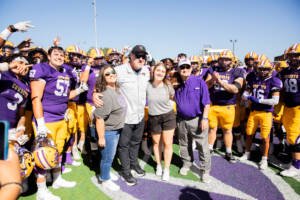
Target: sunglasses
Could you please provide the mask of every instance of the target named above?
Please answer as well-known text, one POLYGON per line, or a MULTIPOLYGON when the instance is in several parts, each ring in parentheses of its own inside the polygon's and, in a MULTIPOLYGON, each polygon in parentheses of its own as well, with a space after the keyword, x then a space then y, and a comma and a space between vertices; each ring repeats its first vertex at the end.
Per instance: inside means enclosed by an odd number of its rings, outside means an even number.
POLYGON ((259 71, 271 71, 273 69, 269 68, 258 68, 259 71))
POLYGON ((109 76, 113 74, 113 75, 117 73, 113 70, 112 71, 105 73, 104 76, 108 77, 109 76))
POLYGON ((142 59, 146 60, 146 55, 136 55, 134 56, 138 59, 142 58, 142 59))
POLYGON ((189 65, 184 65, 186 64, 182 65, 178 68, 180 68, 180 70, 186 69, 190 69, 192 67, 189 65))

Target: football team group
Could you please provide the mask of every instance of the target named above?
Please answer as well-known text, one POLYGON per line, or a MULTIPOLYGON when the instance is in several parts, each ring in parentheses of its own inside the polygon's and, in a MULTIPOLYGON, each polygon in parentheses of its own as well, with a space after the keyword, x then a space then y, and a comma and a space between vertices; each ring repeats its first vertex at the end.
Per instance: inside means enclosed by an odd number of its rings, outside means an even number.
POLYGON ((124 48, 121 52, 112 48, 107 49, 91 48, 86 52, 74 44, 65 48, 61 47, 58 37, 53 41, 53 45, 46 50, 32 45, 30 38, 15 46, 8 39, 14 32, 23 32, 33 27, 28 20, 10 25, 0 33, 0 120, 9 122, 9 152, 8 159, 0 162, 0 199, 15 199, 28 189, 28 177, 33 173, 36 178, 37 192, 36 196, 37 200, 61 199, 46 188, 49 181, 54 189, 76 187, 76 182, 66 180, 61 175, 65 173, 72 173, 68 166, 78 166, 82 164, 81 157, 95 151, 99 152, 99 168, 98 181, 104 188, 114 191, 120 190, 120 186, 115 181, 120 177, 130 186, 138 184, 136 177, 143 177, 145 173, 138 161, 139 152, 149 155, 153 153, 156 163, 156 175, 161 177, 161 181, 170 181, 170 168, 173 152, 173 143, 177 143, 179 147, 179 154, 183 164, 178 173, 183 176, 187 175, 194 161, 193 151, 197 151, 199 156, 200 180, 208 185, 211 179, 210 173, 212 162, 211 158, 216 148, 222 148, 225 153, 224 159, 231 163, 249 159, 256 133, 259 132, 261 158, 258 164, 259 171, 268 168, 268 157, 273 145, 273 138, 277 138, 280 144, 287 144, 292 160, 290 167, 280 172, 281 176, 294 177, 300 174, 300 43, 296 43, 285 50, 279 60, 272 61, 263 54, 259 55, 252 51, 245 55, 244 64, 229 50, 225 50, 216 55, 200 56, 188 56, 184 53, 179 53, 175 59, 165 58, 156 62, 142 44, 124 48), (111 171, 112 164, 115 158, 121 167, 117 175, 111 171))

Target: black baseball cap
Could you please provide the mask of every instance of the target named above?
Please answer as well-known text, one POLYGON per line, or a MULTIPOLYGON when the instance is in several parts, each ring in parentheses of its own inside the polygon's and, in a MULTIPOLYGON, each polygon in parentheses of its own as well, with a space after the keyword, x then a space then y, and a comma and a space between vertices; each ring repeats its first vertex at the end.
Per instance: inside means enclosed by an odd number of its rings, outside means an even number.
POLYGON ((142 45, 137 45, 133 47, 131 51, 132 54, 137 55, 147 55, 148 54, 145 47, 142 45))

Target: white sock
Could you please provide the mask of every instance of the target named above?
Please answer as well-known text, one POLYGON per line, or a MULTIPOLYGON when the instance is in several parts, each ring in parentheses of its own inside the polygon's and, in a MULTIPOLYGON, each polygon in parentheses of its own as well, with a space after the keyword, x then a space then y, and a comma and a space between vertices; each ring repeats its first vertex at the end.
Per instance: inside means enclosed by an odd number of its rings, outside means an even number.
POLYGON ((250 152, 249 151, 245 151, 245 155, 249 156, 250 154, 250 152))
POLYGON ((226 153, 231 154, 232 152, 232 151, 231 147, 226 147, 226 153))
POLYGON ((269 158, 266 156, 262 156, 262 160, 267 160, 269 158))
POLYGON ((47 189, 46 182, 47 181, 43 182, 37 183, 37 186, 38 190, 46 190, 47 189))
POLYGON ((213 150, 213 145, 212 144, 208 144, 209 150, 213 150))

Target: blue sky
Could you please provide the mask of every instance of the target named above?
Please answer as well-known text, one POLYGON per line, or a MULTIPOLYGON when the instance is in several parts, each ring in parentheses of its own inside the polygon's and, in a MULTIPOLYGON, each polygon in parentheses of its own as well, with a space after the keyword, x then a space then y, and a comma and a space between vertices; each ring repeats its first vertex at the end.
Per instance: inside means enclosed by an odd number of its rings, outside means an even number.
MULTIPOLYGON (((253 0, 249 1, 229 0, 187 0, 183 1, 171 0, 132 0, 122 1, 97 0, 97 18, 99 47, 114 47, 120 49, 126 45, 144 44, 156 60, 165 57, 175 57, 179 52, 184 52, 190 55, 196 55, 200 53, 204 45, 209 44, 214 48, 232 48, 232 44, 229 39, 237 39, 236 48, 236 54, 242 59, 247 52, 253 50, 260 54, 264 53, 271 58, 283 53, 284 49, 296 42, 300 42, 300 0, 253 0)), ((95 44, 95 39, 93 25, 93 13, 92 0, 1 0, 0 13, 0 31, 8 25, 21 20, 31 20, 35 27, 27 33, 17 33, 10 38, 15 44, 30 36, 37 46, 48 47, 56 35, 60 36, 62 40, 62 46, 66 47, 71 44, 77 44, 86 51, 95 44)))

